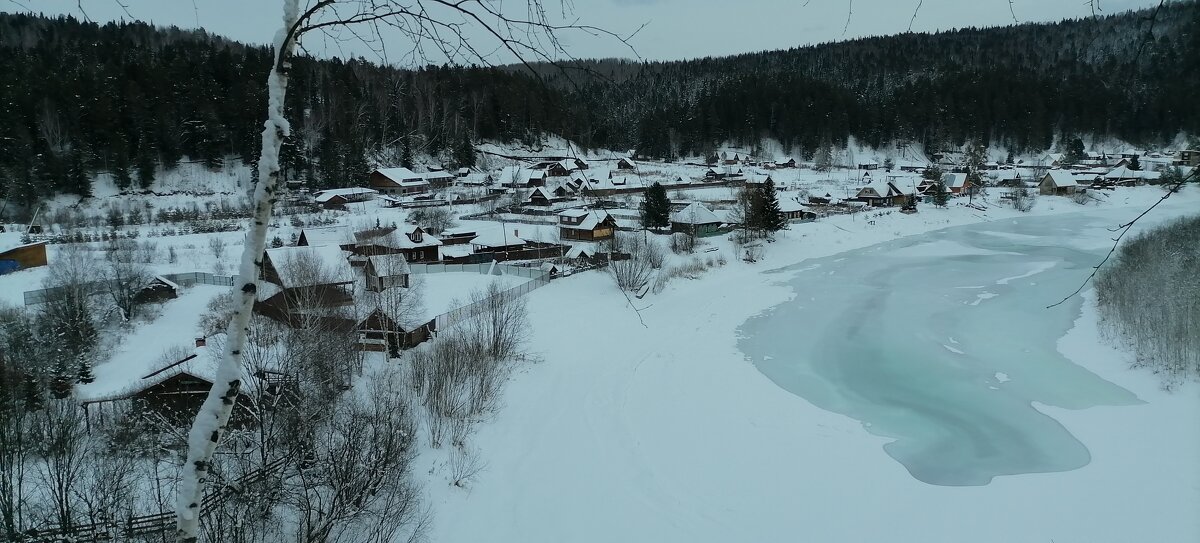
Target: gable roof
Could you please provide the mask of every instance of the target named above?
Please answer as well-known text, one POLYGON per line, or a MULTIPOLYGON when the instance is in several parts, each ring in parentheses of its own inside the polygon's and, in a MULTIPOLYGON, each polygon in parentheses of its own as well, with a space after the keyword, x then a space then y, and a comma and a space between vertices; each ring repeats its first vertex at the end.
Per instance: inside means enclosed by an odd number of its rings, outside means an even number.
POLYGON ((941 181, 947 186, 945 187, 952 189, 965 187, 967 180, 967 173, 944 173, 941 181))
POLYGON ((320 191, 314 196, 314 200, 319 203, 325 203, 336 197, 362 197, 377 194, 377 190, 361 187, 350 187, 346 188, 330 189, 320 191))
POLYGON ((902 195, 903 193, 890 182, 879 179, 873 179, 860 188, 855 197, 877 197, 884 198, 902 195))
POLYGON ((347 228, 343 226, 327 226, 329 227, 310 228, 306 228, 300 231, 308 246, 320 246, 331 245, 338 246, 353 243, 353 238, 347 228))
POLYGON ((279 277, 281 284, 284 288, 292 288, 328 284, 354 282, 354 274, 344 251, 336 245, 326 245, 324 246, 307 246, 285 247, 267 249, 266 254, 279 277), (322 277, 316 278, 304 277, 305 270, 300 269, 296 264, 301 259, 310 259, 320 265, 322 277))
POLYGON ((405 182, 419 181, 423 180, 423 176, 414 172, 408 168, 402 167, 397 167, 393 168, 382 168, 374 171, 391 181, 398 184, 405 182))
POLYGON ((1048 181, 1050 185, 1056 188, 1076 186, 1077 183, 1075 175, 1068 171, 1064 170, 1049 170, 1040 183, 1045 183, 1048 181))
POLYGON ((1130 170, 1126 164, 1120 167, 1115 168, 1108 173, 1104 175, 1105 179, 1121 180, 1122 179, 1158 179, 1162 174, 1157 171, 1135 170, 1130 170))
POLYGON ((692 225, 719 224, 723 222, 714 212, 701 203, 697 202, 693 202, 685 207, 681 210, 672 214, 670 218, 671 222, 681 224, 692 225))
POLYGON ((492 229, 492 230, 479 235, 472 239, 470 243, 477 246, 484 247, 503 247, 520 246, 526 244, 526 240, 514 234, 508 234, 507 229, 492 229))
POLYGON ((568 224, 560 223, 559 227, 577 230, 593 230, 602 223, 607 220, 613 220, 607 211, 601 210, 586 210, 574 209, 558 213, 560 216, 575 217, 583 217, 579 224, 568 224), (567 211, 576 213, 568 215, 567 211), (583 211, 582 215, 578 214, 578 211, 583 211))
POLYGON ((369 265, 374 269, 376 274, 381 275, 399 275, 411 273, 407 261, 402 254, 384 254, 382 255, 374 255, 367 258, 369 265))

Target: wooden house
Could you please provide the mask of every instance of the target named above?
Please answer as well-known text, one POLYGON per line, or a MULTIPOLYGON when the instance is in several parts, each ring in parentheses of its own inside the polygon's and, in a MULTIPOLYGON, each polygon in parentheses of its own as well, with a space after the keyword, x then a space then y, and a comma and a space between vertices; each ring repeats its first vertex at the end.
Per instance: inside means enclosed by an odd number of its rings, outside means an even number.
POLYGON ((408 288, 410 283, 410 269, 407 262, 402 254, 385 254, 367 257, 364 267, 366 290, 377 292, 394 287, 408 288))
POLYGON ((609 239, 614 236, 616 228, 616 221, 605 210, 590 210, 576 208, 563 211, 557 214, 561 240, 595 241, 609 239))
POLYGON ((177 298, 180 289, 179 285, 171 281, 160 275, 153 278, 144 286, 135 293, 133 300, 135 304, 160 303, 177 298))
POLYGON ((455 175, 444 170, 434 170, 419 175, 427 182, 430 189, 441 189, 446 188, 453 184, 455 179, 455 175))
POLYGON ((1081 188, 1077 183, 1075 176, 1070 172, 1065 170, 1051 170, 1044 175, 1038 186, 1040 195, 1069 195, 1078 192, 1081 188))
POLYGON ((1177 153, 1174 161, 1175 165, 1180 166, 1195 167, 1200 166, 1200 150, 1189 149, 1187 150, 1181 150, 1177 153))
POLYGON ((867 179, 868 183, 857 191, 855 198, 856 200, 867 204, 874 207, 885 207, 903 205, 908 198, 906 194, 889 181, 867 179))
POLYGON ((344 209, 346 205, 351 203, 368 201, 374 199, 378 191, 369 188, 355 187, 332 189, 320 191, 314 194, 314 201, 319 205, 327 209, 344 209))
POLYGON ((970 188, 970 184, 966 173, 944 173, 942 180, 949 192, 955 195, 965 194, 970 188))
POLYGON ((292 326, 301 326, 320 310, 345 307, 353 303, 354 283, 355 277, 347 258, 346 253, 336 246, 298 247, 273 248, 266 250, 263 257, 262 280, 259 284, 256 294, 255 312, 292 326))
POLYGON ((355 244, 351 251, 357 256, 367 257, 379 254, 403 254, 408 262, 436 262, 440 260, 439 248, 442 244, 441 240, 434 236, 428 234, 419 226, 403 223, 399 225, 362 231, 354 233, 355 244))
POLYGON ((516 251, 522 250, 528 245, 527 241, 519 236, 519 230, 514 229, 511 234, 506 230, 491 230, 474 238, 470 242, 474 253, 490 253, 516 251))
POLYGON ((456 228, 442 231, 439 237, 443 247, 447 246, 469 244, 477 235, 476 229, 467 228, 456 228))
POLYGON ((693 202, 679 211, 671 214, 670 219, 672 232, 680 232, 701 237, 719 234, 723 221, 711 210, 699 202, 693 202))
POLYGON ((791 157, 784 157, 784 158, 776 160, 775 164, 777 168, 796 168, 798 165, 797 161, 791 157))
POLYGON ((14 271, 47 265, 46 242, 40 241, 10 247, 6 249, 0 249, 0 275, 14 271))
POLYGON ((806 222, 815 220, 818 217, 816 213, 806 208, 798 201, 793 198, 779 198, 779 205, 781 214, 785 220, 796 222, 806 222))
POLYGON ((407 168, 399 167, 374 170, 369 177, 369 186, 382 194, 396 196, 423 194, 432 190, 431 182, 422 175, 414 172, 407 168))
POLYGON ((623 158, 618 159, 616 165, 616 169, 624 171, 635 171, 638 169, 635 161, 629 158, 623 158))
POLYGON ((535 187, 525 199, 523 203, 527 205, 541 207, 547 207, 551 205, 554 197, 546 191, 544 187, 535 187))
POLYGON ((376 352, 388 352, 392 357, 399 356, 399 351, 411 348, 424 342, 432 337, 432 322, 405 326, 403 316, 394 314, 386 305, 374 309, 357 323, 356 328, 360 336, 360 350, 376 352))

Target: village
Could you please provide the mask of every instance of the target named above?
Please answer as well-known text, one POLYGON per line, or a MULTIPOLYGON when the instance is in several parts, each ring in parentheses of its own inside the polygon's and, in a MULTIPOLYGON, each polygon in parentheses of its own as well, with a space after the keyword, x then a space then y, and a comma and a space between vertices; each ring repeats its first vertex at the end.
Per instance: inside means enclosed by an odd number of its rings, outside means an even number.
MULTIPOLYGON (((951 206, 978 214, 993 206, 1012 207, 1016 192, 1055 197, 1074 207, 1102 200, 1123 187, 1158 183, 1169 168, 1185 173, 1200 163, 1199 152, 1096 154, 1071 164, 1059 153, 1016 164, 989 162, 972 169, 958 153, 937 154, 928 161, 883 160, 822 169, 786 156, 764 161, 731 149, 703 160, 668 163, 621 157, 530 159, 488 170, 392 167, 375 169, 361 185, 313 192, 292 182, 273 226, 254 306, 256 327, 274 338, 296 333, 339 353, 330 369, 346 387, 372 362, 409 358, 406 353, 475 318, 546 285, 589 271, 616 276, 616 288, 637 300, 660 293, 671 276, 692 278, 733 258, 752 264, 763 257, 771 232, 748 235, 746 195, 772 191, 783 227, 801 233, 817 222, 841 216, 869 227, 894 212, 910 215, 951 206), (658 184, 669 195, 669 224, 646 225, 647 192, 658 184)), ((29 224, 7 224, 0 264, 8 304, 32 308, 59 302, 65 291, 80 288, 93 298, 105 359, 67 369, 89 426, 102 427, 133 411, 173 427, 184 427, 212 385, 224 333, 218 322, 223 297, 238 278, 220 261, 238 254, 240 210, 223 199, 188 208, 178 196, 148 196, 132 203, 113 197, 91 211, 50 209, 35 216, 29 224)), ((284 365, 264 354, 253 368, 243 405, 258 405, 264 393, 279 398, 292 382, 284 365)), ((250 425, 256 416, 245 408, 235 413, 235 424, 250 425)))

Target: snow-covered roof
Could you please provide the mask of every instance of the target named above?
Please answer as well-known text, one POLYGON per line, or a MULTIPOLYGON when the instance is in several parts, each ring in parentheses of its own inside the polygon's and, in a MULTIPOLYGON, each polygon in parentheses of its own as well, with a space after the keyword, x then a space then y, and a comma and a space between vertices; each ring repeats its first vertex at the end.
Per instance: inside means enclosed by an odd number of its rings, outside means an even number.
POLYGON ((965 187, 967 179, 967 173, 944 173, 941 181, 950 189, 965 187))
POLYGON ((449 172, 443 170, 441 171, 432 171, 420 174, 423 180, 442 180, 451 179, 455 177, 454 175, 449 172))
POLYGON ((419 181, 423 180, 422 175, 414 172, 408 168, 402 167, 397 167, 393 168, 376 169, 376 172, 388 179, 398 184, 404 182, 419 181))
POLYGON ((314 197, 314 200, 319 203, 325 203, 335 197, 363 197, 377 194, 377 190, 361 187, 350 187, 346 188, 330 189, 317 192, 314 197))
POLYGON ((468 244, 456 244, 443 246, 440 251, 443 258, 464 258, 474 253, 473 248, 468 244))
POLYGON ((492 248, 493 247, 504 247, 524 245, 527 241, 515 234, 508 233, 507 229, 494 229, 473 238, 470 243, 476 246, 492 248))
POLYGON ((328 226, 330 227, 306 228, 301 232, 308 246, 324 246, 329 245, 338 246, 352 243, 353 238, 347 228, 343 226, 328 226))
POLYGON ((857 197, 889 197, 903 194, 891 183, 881 179, 872 179, 858 190, 857 197))
POLYGON ((583 208, 573 208, 571 209, 567 209, 559 212, 557 215, 561 217, 567 217, 574 218, 581 217, 587 215, 589 211, 583 208))
POLYGON ((708 208, 701 203, 697 202, 693 202, 681 210, 671 215, 670 220, 674 223, 691 225, 718 224, 724 222, 708 208))
POLYGON ((38 245, 44 245, 48 242, 44 241, 37 241, 35 242, 3 246, 0 246, 0 253, 4 253, 10 251, 38 245))
POLYGON ((531 191, 529 195, 526 199, 527 203, 533 201, 535 195, 539 195, 546 200, 549 200, 553 198, 553 195, 551 194, 542 187, 536 187, 531 191))
POLYGON ((1140 179, 1151 180, 1161 178, 1161 173, 1157 171, 1135 170, 1130 170, 1127 165, 1116 168, 1104 175, 1105 179, 1113 180, 1130 179, 1140 179))
POLYGON ((408 223, 400 223, 393 229, 387 228, 363 231, 354 234, 357 244, 381 246, 396 249, 410 249, 435 246, 443 244, 436 236, 430 235, 422 231, 421 240, 415 243, 412 239, 419 226, 408 223))
POLYGON ((1048 180, 1052 186, 1057 188, 1074 186, 1078 185, 1075 175, 1068 171, 1064 170, 1050 170, 1043 179, 1043 184, 1048 180))
MULTIPOLYGON (((585 211, 582 220, 577 224, 560 224, 559 226, 564 228, 580 230, 593 230, 605 220, 610 218, 609 212, 602 210, 585 211)), ((579 215, 569 215, 567 216, 579 217, 579 215)))
POLYGON ((408 274, 410 271, 407 261, 402 254, 385 254, 383 255, 375 255, 368 257, 368 261, 377 274, 384 275, 395 275, 408 274))
POLYGON ((590 258, 595 256, 598 252, 596 248, 589 244, 574 244, 566 253, 566 257, 570 259, 581 258, 590 258))
POLYGON ((221 354, 220 349, 212 348, 222 344, 226 334, 219 334, 206 339, 205 346, 196 347, 181 359, 170 362, 141 377, 138 381, 132 383, 133 387, 127 395, 142 391, 166 381, 178 375, 185 373, 205 380, 211 383, 215 380, 221 354))
POLYGON ((326 245, 324 246, 307 246, 285 247, 267 249, 266 253, 275 269, 284 288, 291 288, 327 284, 354 282, 354 274, 344 251, 336 245, 326 245), (305 277, 310 272, 302 267, 301 263, 306 261, 316 263, 320 268, 318 277, 305 277))
POLYGON ((792 198, 781 198, 779 201, 779 208, 781 212, 788 213, 800 211, 808 211, 808 209, 800 202, 792 198))

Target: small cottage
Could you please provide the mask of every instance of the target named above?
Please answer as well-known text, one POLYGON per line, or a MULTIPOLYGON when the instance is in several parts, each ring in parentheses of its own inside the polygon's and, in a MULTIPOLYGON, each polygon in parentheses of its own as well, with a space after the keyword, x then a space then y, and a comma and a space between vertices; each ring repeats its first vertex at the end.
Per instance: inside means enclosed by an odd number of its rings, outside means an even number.
POLYGON ((693 202, 681 210, 671 214, 670 220, 672 232, 680 232, 701 237, 719 234, 723 221, 711 210, 699 202, 693 202))
POLYGON ((1080 188, 1073 173, 1063 170, 1051 170, 1045 174, 1039 184, 1039 193, 1043 195, 1069 195, 1078 192, 1080 188))
POLYGON ((393 287, 409 288, 410 269, 406 260, 402 254, 384 254, 367 257, 364 267, 366 290, 378 292, 393 287))
POLYGON ((383 194, 397 196, 424 194, 431 190, 431 182, 422 175, 403 167, 378 169, 372 172, 369 177, 369 186, 383 194))
POLYGON ((560 236, 562 240, 596 241, 613 238, 616 228, 616 221, 605 210, 589 210, 578 208, 563 211, 558 213, 560 236))

